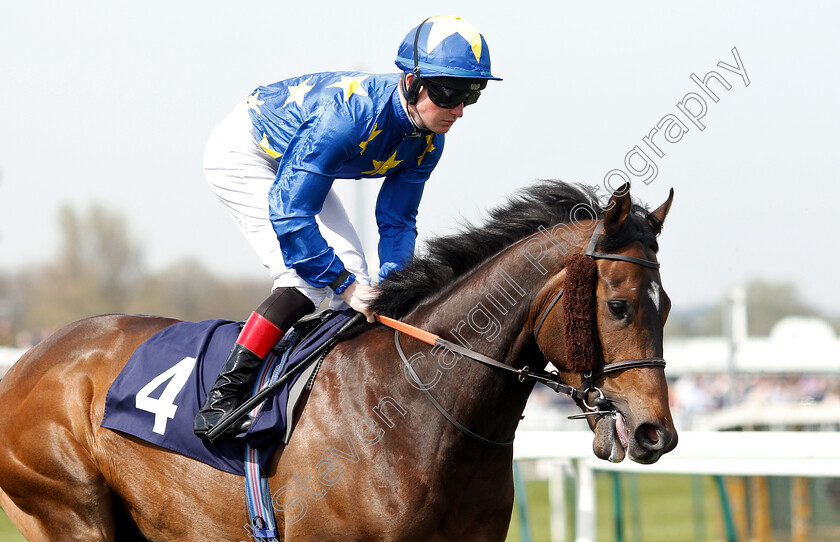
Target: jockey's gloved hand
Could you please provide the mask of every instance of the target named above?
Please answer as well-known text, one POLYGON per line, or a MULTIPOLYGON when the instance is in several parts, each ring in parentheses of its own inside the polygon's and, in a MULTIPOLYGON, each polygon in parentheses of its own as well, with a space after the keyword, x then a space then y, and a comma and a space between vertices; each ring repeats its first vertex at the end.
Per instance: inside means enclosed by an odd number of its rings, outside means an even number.
POLYGON ((343 300, 350 305, 351 308, 364 315, 369 323, 373 323, 376 321, 373 311, 369 308, 369 304, 378 296, 380 291, 376 288, 355 281, 339 295, 343 300))
POLYGON ((391 262, 386 262, 381 264, 378 277, 380 282, 384 280, 387 276, 391 272, 398 269, 398 264, 391 262))

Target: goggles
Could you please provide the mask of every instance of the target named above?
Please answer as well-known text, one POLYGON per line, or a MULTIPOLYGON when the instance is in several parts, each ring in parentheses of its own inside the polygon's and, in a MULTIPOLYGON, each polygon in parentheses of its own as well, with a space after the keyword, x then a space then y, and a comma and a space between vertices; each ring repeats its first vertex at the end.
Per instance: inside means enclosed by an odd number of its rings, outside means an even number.
POLYGON ((452 109, 463 103, 466 106, 476 103, 481 94, 481 90, 467 90, 451 88, 434 82, 429 79, 422 79, 422 84, 427 90, 428 95, 432 102, 439 107, 447 109, 452 109))

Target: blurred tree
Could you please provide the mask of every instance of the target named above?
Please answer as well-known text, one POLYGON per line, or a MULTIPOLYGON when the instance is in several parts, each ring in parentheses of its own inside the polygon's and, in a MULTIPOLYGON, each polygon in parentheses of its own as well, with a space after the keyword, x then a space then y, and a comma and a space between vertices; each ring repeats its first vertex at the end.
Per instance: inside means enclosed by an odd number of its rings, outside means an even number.
POLYGON ((692 335, 691 322, 686 313, 672 310, 666 323, 664 329, 664 333, 665 337, 683 337, 692 335))
POLYGON ((6 273, 0 273, 0 346, 12 346, 14 343, 14 338, 12 322, 13 317, 12 310, 12 305, 10 299, 10 294, 12 287, 12 277, 6 273))
POLYGON ((136 289, 135 285, 142 275, 142 253, 138 246, 130 239, 124 219, 120 215, 107 211, 98 204, 91 207, 82 215, 66 204, 60 210, 58 220, 61 231, 61 243, 58 256, 55 261, 20 275, 17 280, 16 311, 19 317, 18 325, 25 328, 45 327, 53 328, 82 317, 104 313, 125 311, 136 289))
POLYGON ((271 285, 270 281, 230 281, 216 278, 196 260, 181 261, 156 275, 146 275, 141 248, 132 240, 123 217, 94 204, 83 214, 66 205, 59 210, 58 221, 61 231, 61 245, 54 261, 18 273, 14 276, 0 276, 0 300, 6 298, 5 327, 0 325, 0 343, 14 341, 25 344, 37 342, 63 325, 88 316, 115 312, 156 314, 193 321, 220 318, 243 321, 268 293, 271 285))
POLYGON ((819 312, 804 301, 795 284, 790 282, 773 282, 756 279, 747 284, 747 310, 749 335, 764 336, 769 334, 773 326, 781 319, 788 316, 821 316, 819 312))
POLYGON ((171 266, 157 275, 149 277, 143 284, 141 289, 131 306, 131 311, 153 314, 159 314, 194 321, 219 318, 234 320, 245 320, 250 313, 270 291, 270 283, 267 278, 265 283, 249 281, 227 281, 216 278, 196 260, 183 260, 171 266))
POLYGON ((7 298, 8 329, 0 327, 0 341, 10 342, 15 334, 17 343, 35 343, 61 326, 84 317, 113 312, 156 314, 194 321, 219 318, 243 321, 270 291, 270 281, 230 281, 215 277, 196 260, 184 260, 155 275, 145 273, 142 251, 137 243, 132 240, 123 216, 93 204, 84 214, 68 206, 62 206, 57 219, 61 230, 61 245, 54 261, 7 276, 0 276, 0 299, 7 298))
MULTIPOLYGON (((778 321, 789 316, 812 316, 825 317, 803 300, 795 284, 790 282, 778 282, 755 278, 748 282, 746 289, 748 332, 749 336, 767 336, 778 321)), ((722 299, 714 306, 702 310, 694 309, 682 312, 672 312, 666 330, 667 336, 717 336, 723 334, 723 312, 726 301, 722 299)))

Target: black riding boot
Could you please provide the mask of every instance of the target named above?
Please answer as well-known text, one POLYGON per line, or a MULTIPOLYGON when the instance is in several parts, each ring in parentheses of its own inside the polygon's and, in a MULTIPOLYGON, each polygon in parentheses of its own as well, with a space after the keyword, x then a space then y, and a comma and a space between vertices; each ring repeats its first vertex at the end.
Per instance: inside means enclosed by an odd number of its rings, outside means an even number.
MULTIPOLYGON (((202 437, 225 416, 233 411, 240 404, 241 400, 252 387, 263 359, 242 345, 235 344, 203 406, 194 419, 194 431, 196 435, 202 437)), ((244 416, 225 432, 225 435, 231 437, 247 430, 251 423, 251 418, 244 416)))
MULTIPOLYGON (((314 304, 303 294, 295 288, 279 288, 272 293, 248 319, 204 404, 194 419, 194 433, 201 438, 215 425, 238 407, 244 398, 251 390, 263 360, 270 352, 283 336, 285 332, 301 318, 315 309, 314 304)), ((250 417, 245 416, 225 431, 222 437, 232 437, 247 430, 251 423, 250 417)))

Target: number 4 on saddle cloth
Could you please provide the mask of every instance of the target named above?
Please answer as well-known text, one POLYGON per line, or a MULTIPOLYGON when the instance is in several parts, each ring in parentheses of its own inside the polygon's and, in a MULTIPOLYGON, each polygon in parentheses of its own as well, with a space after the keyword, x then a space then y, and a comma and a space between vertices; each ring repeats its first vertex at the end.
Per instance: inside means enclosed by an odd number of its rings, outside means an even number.
POLYGON ((289 372, 295 372, 263 405, 248 432, 231 439, 210 443, 193 434, 193 418, 204 401, 241 330, 241 323, 219 320, 209 320, 201 322, 179 322, 158 332, 137 348, 107 393, 102 427, 122 432, 203 462, 226 472, 244 476, 243 458, 246 444, 259 451, 263 470, 277 446, 288 442, 291 435, 294 409, 303 392, 311 386, 323 355, 304 364, 310 354, 326 342, 356 314, 351 308, 343 312, 327 311, 295 325, 266 359, 259 375, 263 385, 289 372))

